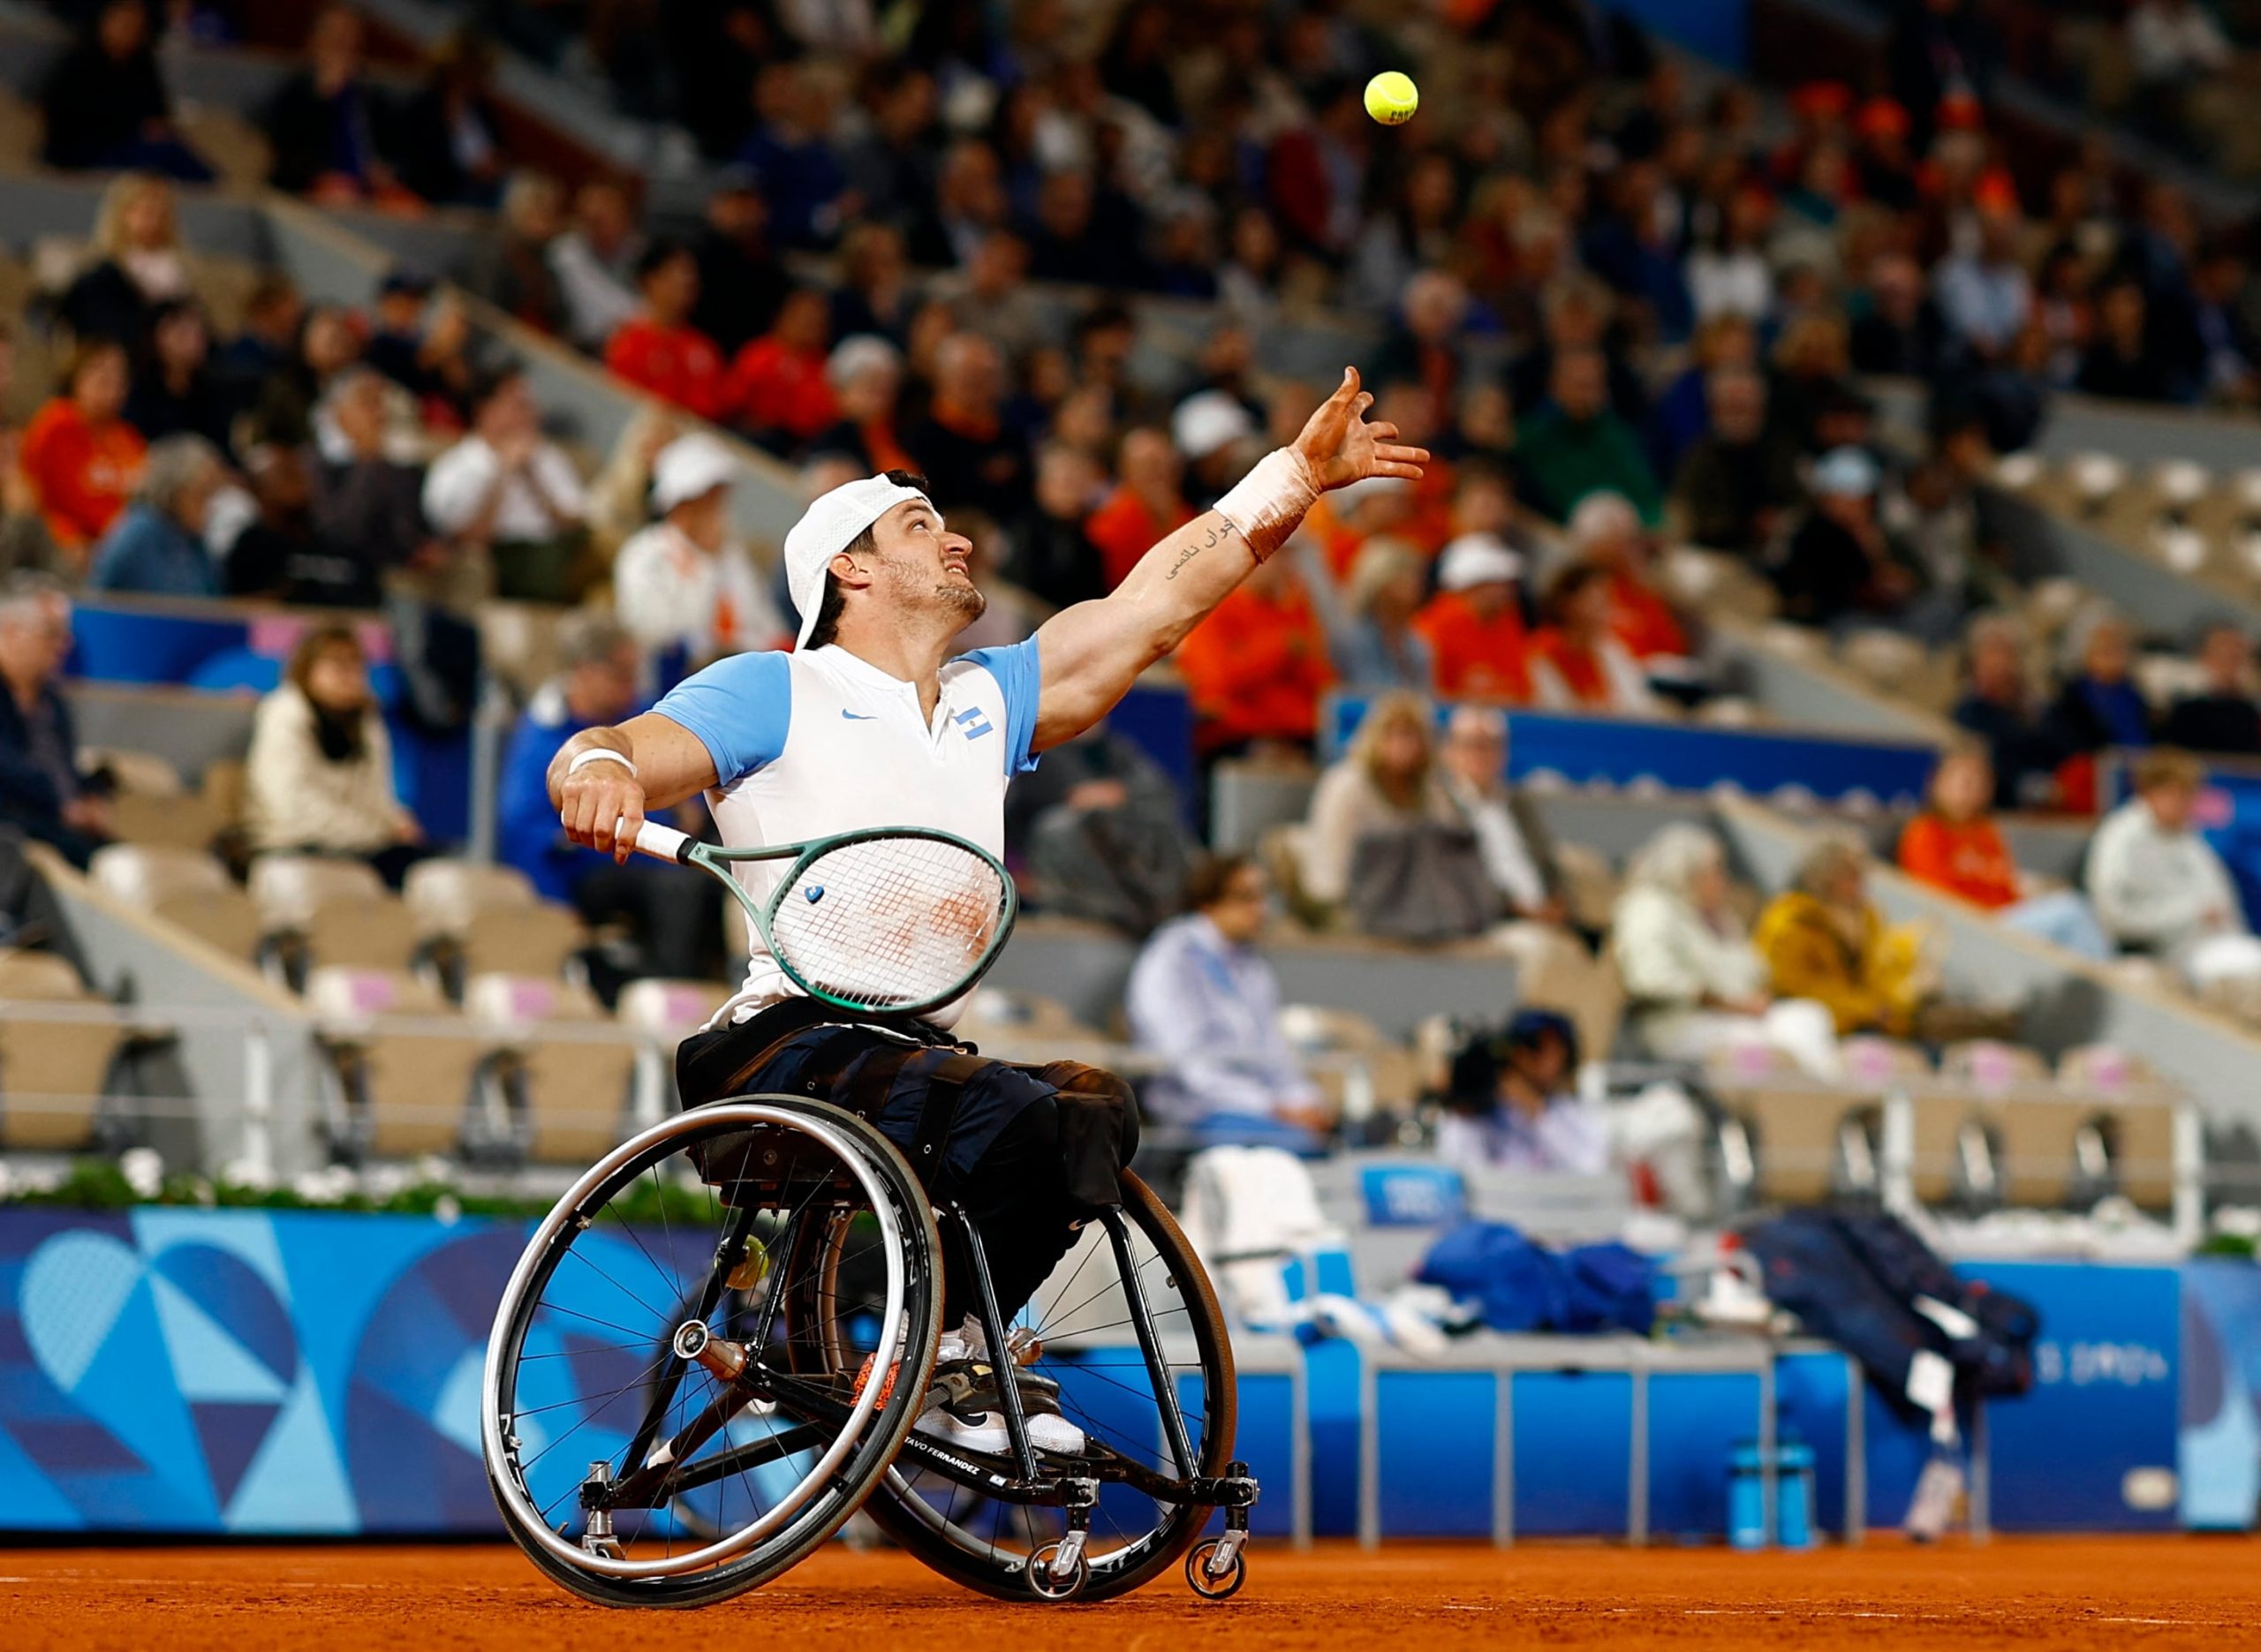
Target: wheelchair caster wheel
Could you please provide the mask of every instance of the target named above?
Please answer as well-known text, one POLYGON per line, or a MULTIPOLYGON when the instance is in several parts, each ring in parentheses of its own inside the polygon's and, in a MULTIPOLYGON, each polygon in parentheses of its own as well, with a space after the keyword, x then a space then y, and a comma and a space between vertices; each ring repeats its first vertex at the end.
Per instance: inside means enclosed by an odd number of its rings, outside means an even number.
POLYGON ((1231 1555, 1229 1569, 1219 1576, 1213 1576, 1208 1569, 1211 1558, 1221 1547, 1221 1539, 1210 1538, 1196 1545, 1187 1555, 1184 1570, 1189 1586, 1202 1598, 1222 1601, 1236 1594, 1247 1580, 1244 1558, 1237 1550, 1231 1555))
POLYGON ((1088 1562, 1079 1551, 1075 1555, 1073 1568, 1064 1579, 1054 1576, 1053 1567, 1062 1545, 1055 1543, 1044 1545, 1031 1555, 1025 1565, 1025 1580, 1031 1591, 1039 1598, 1049 1601, 1068 1601, 1080 1591, 1091 1574, 1088 1562))

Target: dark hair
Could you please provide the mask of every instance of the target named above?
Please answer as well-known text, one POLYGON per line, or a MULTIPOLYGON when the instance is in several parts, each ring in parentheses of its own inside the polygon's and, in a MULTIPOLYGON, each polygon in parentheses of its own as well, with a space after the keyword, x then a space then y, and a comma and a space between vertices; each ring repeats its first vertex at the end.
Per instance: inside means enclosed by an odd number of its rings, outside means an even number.
POLYGON ((302 693, 307 692, 307 681, 317 660, 322 654, 337 648, 345 648, 366 665, 367 656, 356 634, 349 625, 335 621, 320 622, 310 627, 291 651, 284 673, 285 680, 302 693))
POLYGON ((682 240, 669 236, 654 238, 638 258, 633 268, 633 278, 639 288, 655 273, 678 258, 692 256, 690 246, 682 240))
POLYGON ((1453 1054, 1444 1102, 1449 1112, 1478 1118, 1493 1112, 1501 1073, 1513 1066, 1516 1056, 1536 1050, 1551 1038, 1562 1044, 1567 1070, 1575 1071, 1580 1063, 1580 1043, 1576 1026, 1568 1017, 1554 1010, 1526 1008, 1512 1015, 1505 1026, 1494 1031, 1479 1031, 1453 1054))
MULTIPOLYGON (((803 648, 812 650, 833 645, 837 639, 837 628, 844 608, 844 592, 828 568, 816 621, 803 648)), ((899 487, 914 488, 931 496, 931 485, 923 474, 898 467, 883 471, 885 479, 899 487)), ((876 549, 876 520, 851 539, 840 554, 854 555, 866 554, 876 549)))
POLYGON ((126 344, 117 338, 103 334, 91 334, 75 343, 64 362, 59 382, 59 394, 67 396, 74 391, 80 378, 98 360, 113 353, 126 359, 130 367, 130 354, 126 344))
POLYGON ((470 403, 474 410, 482 407, 514 382, 525 380, 526 368, 515 359, 503 358, 488 365, 479 372, 471 388, 470 403))
POLYGON ((1188 911, 1202 912, 1220 903, 1236 876, 1257 864, 1251 856, 1242 854, 1213 854, 1197 861, 1184 886, 1184 907, 1188 911))
POLYGON ((1543 606, 1549 622, 1557 624, 1562 623, 1569 604, 1590 585, 1607 583, 1610 577, 1609 571, 1597 562, 1579 562, 1564 566, 1554 577, 1546 594, 1543 606))

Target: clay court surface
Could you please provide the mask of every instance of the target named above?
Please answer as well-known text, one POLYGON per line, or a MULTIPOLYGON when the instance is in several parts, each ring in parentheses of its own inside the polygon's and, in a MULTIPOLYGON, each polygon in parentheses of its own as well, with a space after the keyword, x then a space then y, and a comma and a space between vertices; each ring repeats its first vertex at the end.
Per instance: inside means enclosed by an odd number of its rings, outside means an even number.
POLYGON ((1508 1553, 1465 1546, 1395 1546, 1372 1556, 1344 1545, 1254 1550, 1250 1586, 1232 1603, 1201 1603, 1176 1582, 1108 1606, 1006 1607, 964 1593, 895 1552, 853 1553, 836 1546, 770 1588, 698 1614, 617 1614, 578 1603, 539 1579, 515 1550, 498 1547, 35 1550, 0 1550, 0 1645, 14 1648, 547 1648, 676 1644, 889 1646, 920 1652, 1011 1644, 1173 1651, 1199 1643, 1248 1649, 1461 1647, 2133 1648, 2261 1646, 2261 1545, 2247 1539, 2012 1540, 1921 1552, 1884 1541, 1856 1552, 1746 1556, 1723 1551, 1528 1545, 1508 1553))

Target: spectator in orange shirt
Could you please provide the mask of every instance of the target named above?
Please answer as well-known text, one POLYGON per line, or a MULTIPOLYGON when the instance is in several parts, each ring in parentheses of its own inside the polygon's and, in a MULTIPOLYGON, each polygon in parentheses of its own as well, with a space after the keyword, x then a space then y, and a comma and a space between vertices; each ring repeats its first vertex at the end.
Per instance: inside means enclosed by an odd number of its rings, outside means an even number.
POLYGON ((1629 716, 1654 717, 1661 712, 1637 660, 1612 628, 1611 572, 1599 562, 1581 562, 1568 564, 1553 579, 1544 605, 1549 622, 1531 635, 1529 645, 1529 673, 1537 701, 1548 708, 1592 711, 1629 716))
POLYGON ((1517 588, 1524 571, 1524 560, 1496 534, 1475 533, 1462 535, 1447 547, 1439 562, 1439 592, 1414 622, 1431 646, 1439 695, 1445 698, 1527 704, 1531 697, 1525 632, 1517 588))
POLYGON ((840 409, 827 377, 829 319, 828 300, 814 289, 792 290, 782 304, 769 332, 746 343, 730 366, 724 398, 729 418, 765 446, 788 452, 797 450, 837 421, 840 409))
POLYGON ((1305 531, 1321 548, 1327 570, 1338 583, 1346 579, 1364 544, 1382 535, 1403 539, 1417 506, 1412 485, 1400 478, 1376 477, 1365 479, 1324 496, 1306 518, 1305 531))
POLYGON ((1932 776, 1925 810, 1909 823, 1899 843, 1898 864, 1913 879, 1993 913, 2010 926, 2098 961, 2108 960, 2115 954, 2084 896, 2071 888, 2032 894, 1990 811, 1995 784, 1993 765, 1984 746, 1975 741, 1947 747, 1932 776))
POLYGON ((1651 582, 1651 539, 1634 506, 1622 494, 1604 491, 1588 494, 1572 512, 1567 530, 1571 549, 1578 560, 1599 566, 1607 577, 1609 627, 1636 660, 1686 660, 1690 652, 1688 637, 1672 607, 1651 582))
POLYGON ((1119 482, 1085 524, 1085 535, 1099 552, 1106 590, 1113 591, 1149 548, 1194 518, 1195 513, 1183 494, 1181 461, 1168 435, 1158 428, 1138 427, 1124 435, 1118 459, 1119 482))
POLYGON ((1285 547, 1246 578, 1180 645, 1175 660, 1187 683, 1196 718, 1195 743, 1205 759, 1240 753, 1256 746, 1288 747, 1307 755, 1315 736, 1320 698, 1334 679, 1322 623, 1307 591, 1294 548, 1285 547))
POLYGON ((636 263, 636 277, 643 302, 638 313, 615 329, 604 350, 605 366, 617 376, 702 418, 715 419, 723 411, 727 381, 721 354, 713 341, 689 323, 688 317, 698 298, 699 277, 695 256, 681 243, 661 239, 647 248, 636 263))
POLYGON ((19 461, 57 547, 73 570, 83 575, 89 546, 102 536, 123 509, 140 475, 146 448, 144 438, 121 417, 130 382, 125 347, 103 338, 80 343, 69 360, 61 393, 39 409, 20 439, 19 461))

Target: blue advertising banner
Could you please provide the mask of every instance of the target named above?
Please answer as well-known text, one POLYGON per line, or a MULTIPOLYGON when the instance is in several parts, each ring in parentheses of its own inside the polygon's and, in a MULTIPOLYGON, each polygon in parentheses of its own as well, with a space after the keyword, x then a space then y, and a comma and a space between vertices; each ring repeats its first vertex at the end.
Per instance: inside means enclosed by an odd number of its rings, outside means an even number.
MULTIPOLYGON (((0 1528, 17 1531, 332 1535, 489 1534, 497 1528, 478 1448, 478 1391, 491 1314, 530 1226, 525 1221, 159 1208, 109 1213, 0 1208, 0 1528)), ((2143 1530, 2174 1527, 2178 1443, 2194 1524, 2249 1522, 2261 1472, 2255 1395, 2261 1394, 2261 1271, 2246 1264, 2203 1262, 2189 1270, 2075 1264, 1981 1264, 1968 1271, 2036 1304, 2044 1322, 2031 1394, 1990 1407, 1995 1520, 2009 1530, 2143 1530)), ((1515 1416, 1519 1531, 1622 1532, 1628 1419, 1622 1378, 1567 1379, 1537 1372, 1518 1381, 1515 1416)), ((618 1261, 555 1286, 529 1346, 557 1377, 622 1369, 621 1387, 582 1380, 544 1420, 565 1490, 588 1460, 624 1444, 633 1407, 565 1409, 573 1394, 634 1392, 636 1346, 659 1331, 658 1308, 622 1297, 662 1239, 620 1231, 618 1261)), ((1716 1531, 1730 1435, 1749 1429, 1748 1397, 1715 1383, 1686 1391, 1693 1413, 1652 1412, 1652 1480, 1659 1530, 1716 1531), (1683 1433, 1705 1444, 1670 1464, 1656 1453, 1683 1433)), ((1309 1349, 1310 1436, 1319 1530, 1352 1529, 1359 1483, 1358 1352, 1349 1343, 1321 1341, 1309 1349)), ((1243 1390, 1250 1449, 1285 1488, 1294 1452, 1284 1381, 1261 1397, 1243 1390)), ((1434 1384, 1413 1379, 1382 1386, 1382 1437, 1418 1467, 1434 1384)), ((1826 1395, 1785 1384, 1784 1426, 1828 1452, 1842 1436, 1841 1384, 1826 1395)), ((1869 1467, 1877 1520, 1897 1522, 1907 1494, 1894 1475, 1895 1437, 1872 1407, 1869 1467)), ((1831 1524, 1844 1476, 1833 1461, 1820 1512, 1831 1524)))
MULTIPOLYGON (((1542 771, 1576 784, 1599 781, 1700 792, 1726 781, 1758 798, 1791 790, 1823 802, 1862 798, 1887 807, 1919 803, 1937 754, 1929 745, 1757 730, 1721 728, 1511 710, 1509 719, 1509 779, 1521 781, 1542 771)), ((1346 696, 1335 698, 1323 732, 1333 752, 1344 749, 1365 713, 1366 699, 1346 696)))
POLYGON ((1988 1410, 1995 1525, 2006 1530, 2170 1530, 2177 1526, 2176 1475, 2181 1416, 2180 1355, 2182 1324, 2181 1270, 2169 1266, 1987 1262, 1962 1264, 1957 1271, 2025 1300, 2038 1310, 2042 1331, 2034 1348, 2034 1386, 2026 1396, 1992 1404, 1988 1410))
POLYGON ((309 1534, 455 1533, 497 1528, 478 1451, 477 1394, 488 1327, 527 1225, 470 1219, 450 1226, 427 1218, 146 1208, 120 1213, 0 1211, 0 1524, 14 1529, 309 1534))

